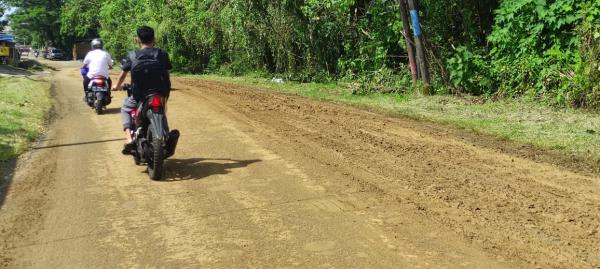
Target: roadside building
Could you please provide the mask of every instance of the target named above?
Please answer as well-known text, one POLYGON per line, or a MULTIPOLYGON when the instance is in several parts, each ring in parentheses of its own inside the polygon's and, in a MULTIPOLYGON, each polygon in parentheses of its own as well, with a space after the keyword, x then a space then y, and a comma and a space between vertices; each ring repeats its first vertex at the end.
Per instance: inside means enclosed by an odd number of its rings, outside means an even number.
POLYGON ((15 36, 8 34, 0 33, 0 64, 11 64, 13 65, 19 63, 20 54, 16 48, 15 43, 15 36))

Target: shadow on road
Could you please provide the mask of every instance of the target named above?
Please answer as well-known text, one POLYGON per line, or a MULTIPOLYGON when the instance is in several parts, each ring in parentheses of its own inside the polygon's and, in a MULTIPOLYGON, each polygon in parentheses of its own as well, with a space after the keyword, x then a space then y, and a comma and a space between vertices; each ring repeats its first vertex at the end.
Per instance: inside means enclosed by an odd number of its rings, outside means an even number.
POLYGON ((121 108, 119 107, 117 108, 108 108, 102 112, 104 113, 102 114, 108 114, 106 115, 115 114, 119 114, 121 112, 121 108))
POLYGON ((123 138, 119 138, 117 139, 110 139, 106 140, 90 141, 73 143, 65 144, 51 145, 39 147, 34 147, 31 149, 35 150, 46 149, 64 147, 78 146, 82 145, 97 144, 112 142, 121 141, 125 142, 123 138))
POLYGON ((17 68, 9 66, 4 65, 0 65, 0 74, 14 76, 29 76, 35 74, 25 69, 17 68))
POLYGON ((175 159, 167 160, 166 164, 165 179, 164 181, 169 182, 187 180, 198 180, 212 175, 229 174, 232 170, 246 167, 254 163, 260 162, 263 160, 242 160, 193 158, 191 159, 175 159))
POLYGON ((3 207, 5 200, 7 194, 10 188, 14 174, 14 173, 16 166, 16 160, 14 159, 12 160, 0 162, 0 209, 3 207))

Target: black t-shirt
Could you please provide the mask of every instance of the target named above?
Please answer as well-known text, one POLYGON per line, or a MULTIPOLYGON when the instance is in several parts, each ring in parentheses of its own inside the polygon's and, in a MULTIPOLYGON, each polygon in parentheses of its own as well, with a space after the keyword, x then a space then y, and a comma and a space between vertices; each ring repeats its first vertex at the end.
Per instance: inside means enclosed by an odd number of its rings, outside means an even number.
MULTIPOLYGON (((146 48, 136 51, 135 55, 139 58, 146 56, 149 57, 154 57, 156 52, 158 62, 162 65, 165 71, 164 75, 162 76, 166 78, 166 85, 164 85, 165 89, 160 90, 164 96, 168 97, 170 92, 170 81, 168 71, 172 69, 172 65, 170 61, 168 53, 158 48, 146 48)), ((140 85, 146 85, 141 81, 136 81, 132 74, 132 94, 136 100, 140 100, 144 97, 146 93, 146 89, 141 88, 140 85)), ((133 61, 130 57, 126 57, 122 63, 122 70, 128 72, 132 70, 133 61)))

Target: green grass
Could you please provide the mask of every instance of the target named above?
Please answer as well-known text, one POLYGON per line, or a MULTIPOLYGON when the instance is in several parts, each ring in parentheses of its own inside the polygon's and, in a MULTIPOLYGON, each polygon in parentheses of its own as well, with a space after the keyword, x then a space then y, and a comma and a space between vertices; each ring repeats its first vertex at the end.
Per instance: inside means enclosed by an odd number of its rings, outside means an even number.
POLYGON ((480 98, 448 96, 427 96, 392 94, 373 94, 365 96, 354 95, 348 87, 337 84, 321 84, 311 83, 303 84, 287 82, 283 84, 277 84, 263 78, 251 77, 223 77, 211 75, 195 76, 209 80, 215 80, 268 89, 276 91, 295 94, 321 100, 327 100, 356 106, 387 113, 406 116, 417 119, 446 124, 475 132, 525 144, 533 145, 537 148, 575 155, 596 162, 600 162, 600 113, 593 111, 589 111, 566 109, 558 109, 526 99, 514 99, 494 102, 480 98))
POLYGON ((16 157, 27 149, 29 143, 36 139, 42 131, 44 122, 51 105, 49 93, 49 83, 42 81, 35 81, 25 77, 0 77, 0 161, 5 161, 16 157))

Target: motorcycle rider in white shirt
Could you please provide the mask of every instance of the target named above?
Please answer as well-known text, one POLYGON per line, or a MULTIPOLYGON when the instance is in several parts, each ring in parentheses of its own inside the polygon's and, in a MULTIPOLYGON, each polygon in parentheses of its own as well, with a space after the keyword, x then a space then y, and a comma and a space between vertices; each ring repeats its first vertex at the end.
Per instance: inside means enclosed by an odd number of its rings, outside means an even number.
POLYGON ((106 78, 110 89, 111 89, 112 82, 109 75, 109 70, 112 69, 114 61, 112 59, 110 54, 103 49, 103 43, 101 39, 96 38, 91 41, 92 50, 88 52, 83 62, 82 70, 86 68, 88 73, 82 72, 84 78, 83 85, 84 89, 84 93, 88 91, 88 87, 90 80, 96 77, 102 77, 106 78))

